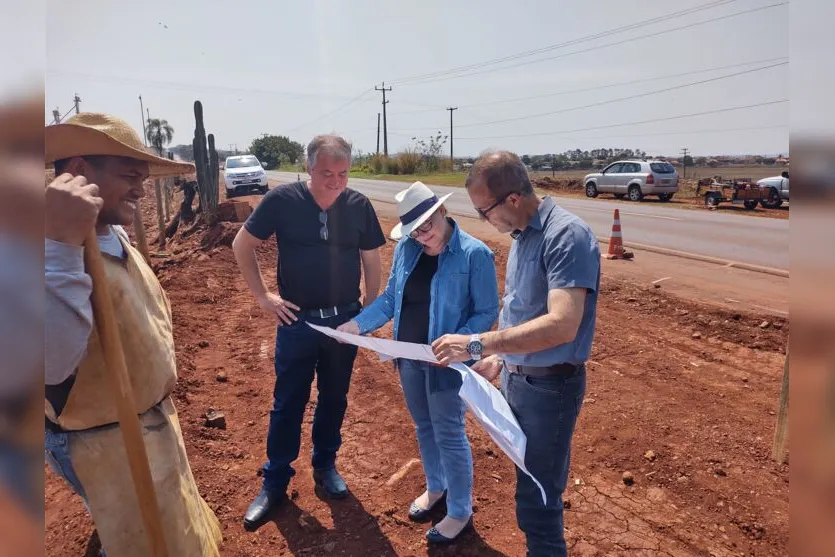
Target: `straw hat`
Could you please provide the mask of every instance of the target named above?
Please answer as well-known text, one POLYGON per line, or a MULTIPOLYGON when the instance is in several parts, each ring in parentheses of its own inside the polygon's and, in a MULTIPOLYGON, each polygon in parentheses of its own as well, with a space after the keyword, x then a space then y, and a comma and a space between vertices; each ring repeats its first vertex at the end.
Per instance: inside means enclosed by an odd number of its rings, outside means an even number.
POLYGON ((393 240, 398 240, 404 236, 409 236, 414 229, 422 225, 452 194, 447 194, 439 198, 425 185, 419 181, 413 183, 409 188, 398 193, 395 198, 398 203, 398 214, 401 220, 392 230, 390 236, 393 240))
POLYGON ((49 166, 57 160, 80 156, 119 156, 149 162, 150 176, 159 177, 192 173, 196 171, 193 164, 174 161, 151 154, 147 151, 140 137, 126 121, 110 115, 99 113, 81 113, 69 119, 66 123, 46 126, 44 135, 45 161, 49 166))

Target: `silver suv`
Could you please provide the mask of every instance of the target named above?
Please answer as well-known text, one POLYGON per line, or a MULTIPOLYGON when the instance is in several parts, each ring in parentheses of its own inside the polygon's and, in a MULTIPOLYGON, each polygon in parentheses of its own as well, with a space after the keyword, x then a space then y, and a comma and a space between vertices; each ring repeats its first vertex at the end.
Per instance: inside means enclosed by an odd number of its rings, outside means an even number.
POLYGON ((612 193, 618 198, 628 197, 631 201, 640 202, 645 195, 657 195, 661 201, 669 201, 678 190, 679 178, 676 169, 669 163, 665 161, 618 161, 609 165, 599 172, 586 175, 584 179, 585 192, 587 196, 592 198, 597 197, 599 193, 612 193))

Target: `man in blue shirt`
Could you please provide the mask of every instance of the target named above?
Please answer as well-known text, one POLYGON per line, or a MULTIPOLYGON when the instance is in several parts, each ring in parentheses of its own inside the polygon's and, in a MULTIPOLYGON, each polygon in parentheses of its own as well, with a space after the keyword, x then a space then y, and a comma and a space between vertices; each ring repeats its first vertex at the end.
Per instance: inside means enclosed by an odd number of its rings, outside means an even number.
POLYGON ((514 239, 508 259, 503 304, 497 331, 476 335, 446 335, 433 343, 433 350, 443 366, 455 361, 479 360, 472 368, 491 381, 501 373, 501 389, 527 438, 526 467, 545 487, 548 502, 544 505, 538 488, 528 476, 517 469, 517 522, 526 535, 529 557, 565 555, 562 496, 568 477, 571 438, 584 396, 586 379, 585 362, 590 354, 594 332, 600 277, 600 255, 597 240, 589 226, 575 215, 557 206, 551 197, 536 197, 524 165, 517 155, 503 150, 482 156, 471 169, 466 184, 471 200, 479 215, 500 231, 511 233, 514 239))

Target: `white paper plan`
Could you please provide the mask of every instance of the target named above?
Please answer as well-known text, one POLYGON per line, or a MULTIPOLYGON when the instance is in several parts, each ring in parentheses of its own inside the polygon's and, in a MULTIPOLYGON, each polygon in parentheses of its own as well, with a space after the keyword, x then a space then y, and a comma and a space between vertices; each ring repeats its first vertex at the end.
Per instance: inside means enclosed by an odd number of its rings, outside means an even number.
MULTIPOLYGON (((507 456, 536 483, 542 495, 543 503, 547 503, 545 492, 541 484, 525 467, 526 437, 507 402, 498 390, 484 378, 464 364, 456 363, 451 366, 461 374, 463 382, 459 395, 466 403, 476 419, 507 456)), ((309 326, 337 340, 377 352, 385 360, 401 358, 437 363, 430 346, 357 335, 337 331, 333 329, 308 323, 309 326)))

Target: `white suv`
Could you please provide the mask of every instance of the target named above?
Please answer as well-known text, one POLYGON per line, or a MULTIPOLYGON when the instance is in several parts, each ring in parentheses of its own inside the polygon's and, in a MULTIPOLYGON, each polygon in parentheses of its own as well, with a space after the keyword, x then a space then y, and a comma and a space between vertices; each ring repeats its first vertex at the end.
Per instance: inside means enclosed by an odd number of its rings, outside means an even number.
POLYGON ((669 201, 678 190, 679 186, 679 178, 675 167, 665 161, 642 161, 619 161, 611 164, 599 172, 586 175, 584 179, 585 192, 588 197, 597 197, 599 193, 613 193, 618 199, 627 196, 632 201, 641 201, 645 195, 657 195, 661 201, 669 201))
POLYGON ((229 198, 237 194, 247 194, 254 190, 262 194, 268 192, 268 179, 265 171, 258 159, 253 155, 240 155, 227 157, 224 166, 224 176, 226 193, 226 197, 229 198))

